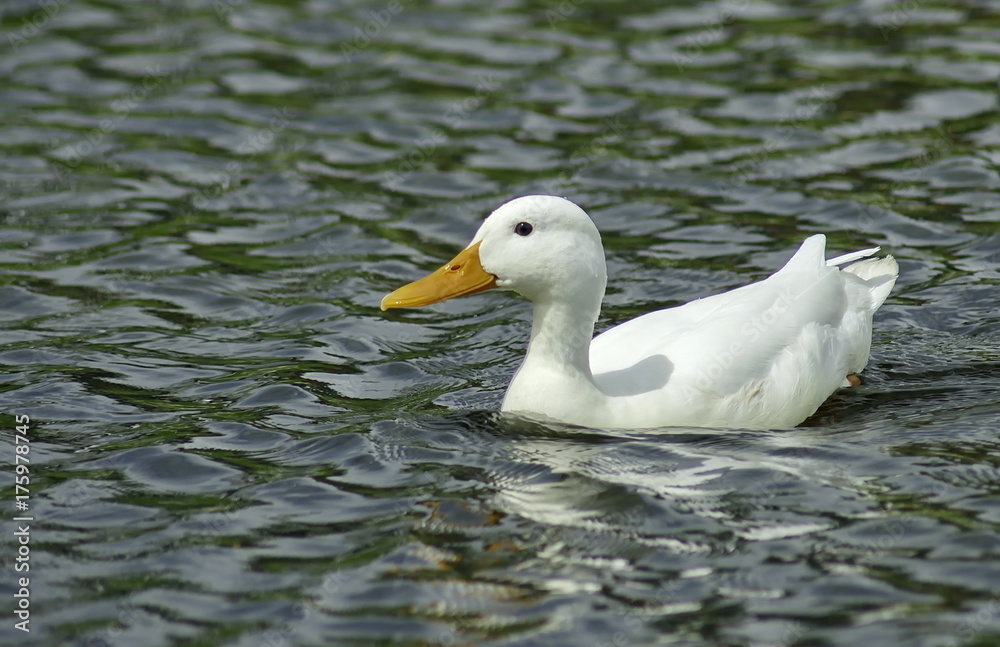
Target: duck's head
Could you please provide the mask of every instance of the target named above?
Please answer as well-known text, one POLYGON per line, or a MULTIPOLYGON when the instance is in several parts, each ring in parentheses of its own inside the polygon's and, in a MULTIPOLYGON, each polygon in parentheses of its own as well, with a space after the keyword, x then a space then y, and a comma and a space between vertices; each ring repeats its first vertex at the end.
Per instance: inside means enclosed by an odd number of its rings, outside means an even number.
POLYGON ((598 307, 606 286, 606 266, 599 231, 585 211, 569 200, 555 196, 531 195, 514 199, 495 210, 484 222, 469 245, 453 259, 428 276, 398 289, 382 299, 381 308, 417 307, 494 288, 513 290, 533 301, 584 302, 591 306, 596 296, 598 307))

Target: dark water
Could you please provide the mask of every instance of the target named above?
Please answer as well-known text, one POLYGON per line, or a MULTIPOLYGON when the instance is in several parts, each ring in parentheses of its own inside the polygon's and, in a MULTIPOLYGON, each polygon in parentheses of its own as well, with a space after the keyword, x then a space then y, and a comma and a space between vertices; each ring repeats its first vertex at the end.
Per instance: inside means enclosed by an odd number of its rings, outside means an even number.
POLYGON ((4 493, 1 644, 102 646, 535 645, 985 646, 1000 644, 1000 9, 995 2, 561 2, 269 2, 232 0, 143 3, 3 1, 0 16, 0 412, 4 493), (565 194, 589 209, 605 236, 612 282, 600 327, 762 277, 780 265, 807 234, 827 232, 831 254, 880 244, 901 261, 898 286, 879 314, 866 385, 837 395, 804 427, 765 433, 686 429, 633 433, 546 427, 502 419, 494 413, 525 346, 530 307, 512 294, 486 294, 418 311, 380 313, 381 295, 434 267, 464 245, 490 208, 529 191, 565 194), (28 510, 15 510, 16 416, 30 416, 28 510), (15 630, 18 578, 30 574, 30 634, 15 630), (16 569, 18 515, 30 515, 29 574, 16 569))

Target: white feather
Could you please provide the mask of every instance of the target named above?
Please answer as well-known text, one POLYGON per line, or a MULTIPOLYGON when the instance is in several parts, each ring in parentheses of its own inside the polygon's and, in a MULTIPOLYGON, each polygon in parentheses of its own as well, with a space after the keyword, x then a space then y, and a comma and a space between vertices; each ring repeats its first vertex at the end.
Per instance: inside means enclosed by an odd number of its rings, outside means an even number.
POLYGON ((524 196, 501 206, 486 220, 476 236, 483 269, 497 277, 497 285, 517 291, 532 300, 535 314, 526 358, 511 383, 501 408, 508 412, 595 427, 636 428, 673 425, 754 428, 787 428, 801 423, 853 373, 861 371, 868 361, 873 315, 891 290, 899 270, 892 257, 864 260, 879 251, 876 247, 825 260, 825 235, 809 236, 784 267, 768 278, 734 290, 641 316, 591 338, 605 289, 606 267, 599 234, 586 212, 567 200, 551 196, 524 196), (514 234, 516 224, 529 222, 534 228, 528 237, 514 234), (837 266, 859 261, 842 269, 837 266))

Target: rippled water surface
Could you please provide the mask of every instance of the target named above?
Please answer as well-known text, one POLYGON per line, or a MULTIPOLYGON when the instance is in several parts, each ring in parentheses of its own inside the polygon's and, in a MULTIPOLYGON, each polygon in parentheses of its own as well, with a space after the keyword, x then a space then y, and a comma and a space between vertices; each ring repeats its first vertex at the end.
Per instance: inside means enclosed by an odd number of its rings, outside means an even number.
POLYGON ((631 2, 509 0, 489 6, 460 0, 369 2, 5 0, 0 9, 0 446, 3 490, 3 645, 167 646, 472 645, 989 646, 1000 644, 1000 10, 995 1, 631 2), (494 413, 525 346, 531 308, 511 293, 490 293, 414 311, 379 312, 381 295, 435 267, 465 245, 485 213, 512 196, 535 192, 564 194, 587 208, 604 233, 611 283, 599 327, 767 276, 811 233, 826 232, 830 254, 878 245, 900 260, 900 281, 879 315, 865 385, 837 394, 800 428, 764 432, 668 428, 642 433, 539 426, 494 413), (15 510, 16 416, 30 416, 28 510, 15 510), (16 515, 30 515, 30 572, 17 569, 16 515), (30 632, 15 629, 18 578, 30 573, 30 632))

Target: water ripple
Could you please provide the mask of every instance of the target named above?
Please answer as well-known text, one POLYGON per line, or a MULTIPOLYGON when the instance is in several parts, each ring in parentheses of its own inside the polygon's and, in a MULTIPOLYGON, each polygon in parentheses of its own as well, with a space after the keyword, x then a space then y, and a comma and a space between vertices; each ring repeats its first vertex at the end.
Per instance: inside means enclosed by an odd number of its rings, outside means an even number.
MULTIPOLYGON (((998 504, 1000 197, 1000 50, 996 7, 971 0, 933 7, 914 3, 652 3, 506 2, 485 13, 475 3, 124 3, 77 0, 71 3, 8 2, 0 19, 8 54, 0 58, 0 366, 1 444, 11 454, 17 415, 30 415, 31 633, 0 627, 2 644, 49 645, 472 644, 987 645, 999 640, 1000 511, 998 504), (667 428, 640 433, 534 424, 494 414, 527 343, 531 309, 516 296, 496 292, 417 311, 380 313, 382 294, 439 266, 466 243, 486 213, 509 197, 530 192, 562 194, 585 205, 602 231, 612 277, 599 330, 644 312, 735 287, 774 271, 807 234, 825 232, 832 252, 880 245, 900 261, 900 281, 878 318, 864 385, 836 394, 799 429, 765 433, 667 428)), ((7 568, 0 589, 13 597, 21 573, 7 568)))

